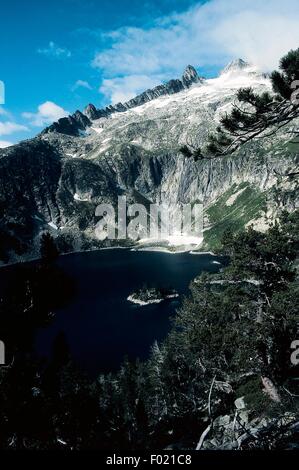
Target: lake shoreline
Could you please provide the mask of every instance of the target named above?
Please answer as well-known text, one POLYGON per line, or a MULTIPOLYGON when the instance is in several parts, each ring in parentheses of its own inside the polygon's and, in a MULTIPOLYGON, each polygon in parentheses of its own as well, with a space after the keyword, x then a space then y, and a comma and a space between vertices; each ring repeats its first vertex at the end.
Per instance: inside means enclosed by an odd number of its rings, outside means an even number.
MULTIPOLYGON (((76 250, 65 253, 61 253, 58 258, 76 254, 95 252, 107 250, 116 250, 114 249, 128 250, 134 252, 152 252, 169 254, 173 255, 185 253, 188 253, 192 255, 202 255, 221 256, 210 251, 200 251, 192 250, 192 248, 185 250, 172 251, 164 247, 153 246, 138 248, 136 248, 136 245, 128 246, 117 245, 117 246, 106 247, 84 250, 76 250)), ((4 264, 0 262, 0 269, 12 266, 23 265, 27 263, 35 262, 40 260, 43 258, 37 257, 28 258, 28 259, 4 264)))

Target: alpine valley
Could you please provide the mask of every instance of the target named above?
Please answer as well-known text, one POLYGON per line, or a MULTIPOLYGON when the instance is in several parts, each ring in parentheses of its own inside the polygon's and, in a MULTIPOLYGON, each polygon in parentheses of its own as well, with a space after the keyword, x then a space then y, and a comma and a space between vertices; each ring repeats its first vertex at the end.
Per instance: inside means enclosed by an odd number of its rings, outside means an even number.
MULTIPOLYGON (((294 191, 294 181, 280 176, 287 167, 290 172, 299 163, 296 148, 290 140, 290 126, 286 126, 273 137, 252 141, 231 156, 196 162, 181 155, 180 148, 186 144, 193 147, 202 146, 217 126, 220 116, 231 109, 237 90, 243 87, 252 87, 256 92, 271 91, 270 78, 252 65, 239 59, 230 63, 217 78, 205 79, 189 64, 180 79, 175 79, 145 92, 129 101, 99 109, 91 103, 83 110, 52 124, 33 139, 0 150, 0 226, 1 246, 0 257, 2 264, 37 257, 40 235, 46 229, 54 236, 61 252, 85 250, 111 245, 111 241, 100 242, 95 235, 96 216, 95 209, 100 202, 111 203, 116 206, 118 196, 125 195, 130 203, 141 202, 146 206, 153 202, 167 206, 175 204, 201 202, 204 206, 204 239, 199 249, 204 251, 217 249, 222 234, 228 226, 235 229, 251 225, 258 230, 264 231, 277 216, 282 207, 292 211, 298 202, 298 192, 294 191)), ((175 249, 168 244, 167 249, 175 249)), ((293 120, 292 128, 297 124, 293 120)))

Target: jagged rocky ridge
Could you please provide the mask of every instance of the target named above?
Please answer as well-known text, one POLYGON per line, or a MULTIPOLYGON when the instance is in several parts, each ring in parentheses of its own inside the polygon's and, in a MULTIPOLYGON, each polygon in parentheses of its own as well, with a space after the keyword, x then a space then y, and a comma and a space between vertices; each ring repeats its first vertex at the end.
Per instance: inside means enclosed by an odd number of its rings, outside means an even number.
POLYGON ((132 99, 124 103, 118 103, 114 105, 111 105, 103 109, 97 109, 93 104, 89 104, 84 110, 83 113, 78 110, 71 116, 65 118, 61 118, 58 122, 54 123, 43 131, 43 133, 56 132, 72 135, 80 135, 80 131, 84 130, 91 125, 91 121, 104 117, 108 117, 112 114, 118 112, 123 112, 135 107, 140 106, 146 103, 162 96, 174 94, 189 88, 194 84, 199 83, 203 83, 204 79, 198 75, 194 67, 188 64, 181 79, 173 79, 162 85, 158 85, 152 89, 149 89, 132 99))
POLYGON ((124 104, 125 111, 110 110, 106 115, 95 119, 79 112, 54 124, 35 138, 0 151, 0 231, 2 238, 2 250, 11 261, 37 253, 39 235, 44 229, 50 230, 62 243, 62 251, 92 248, 102 246, 95 236, 95 207, 102 202, 117 204, 118 195, 126 195, 129 202, 176 204, 199 201, 204 203, 206 216, 205 221, 206 228, 203 249, 213 249, 217 244, 220 235, 227 226, 239 227, 253 223, 259 228, 264 228, 268 218, 272 220, 280 206, 295 207, 297 203, 294 182, 276 176, 287 168, 293 168, 298 160, 295 146, 288 145, 289 134, 285 128, 273 138, 251 143, 231 157, 195 163, 183 157, 179 150, 183 144, 202 145, 217 125, 220 115, 229 109, 237 91, 242 86, 251 86, 257 90, 270 89, 269 79, 248 66, 242 65, 223 72, 218 79, 202 81, 192 67, 187 68, 176 93, 171 81, 124 104))

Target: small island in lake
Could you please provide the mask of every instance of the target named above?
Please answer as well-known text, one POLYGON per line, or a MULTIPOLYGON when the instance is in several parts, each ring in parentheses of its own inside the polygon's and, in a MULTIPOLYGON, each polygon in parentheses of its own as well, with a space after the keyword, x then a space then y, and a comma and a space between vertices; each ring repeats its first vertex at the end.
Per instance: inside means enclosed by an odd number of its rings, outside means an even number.
POLYGON ((179 297, 179 295, 175 289, 169 288, 170 289, 163 288, 147 287, 143 287, 132 294, 128 296, 127 300, 138 305, 143 306, 156 303, 159 303, 165 300, 173 299, 179 297))

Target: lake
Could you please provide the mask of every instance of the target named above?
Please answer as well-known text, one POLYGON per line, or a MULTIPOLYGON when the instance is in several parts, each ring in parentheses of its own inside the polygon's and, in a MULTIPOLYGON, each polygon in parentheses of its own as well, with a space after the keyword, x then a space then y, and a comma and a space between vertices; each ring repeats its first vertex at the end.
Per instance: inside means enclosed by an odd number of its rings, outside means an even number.
POLYGON ((173 254, 160 252, 134 251, 127 249, 113 249, 71 254, 60 257, 58 263, 76 282, 76 292, 70 303, 62 309, 56 311, 51 324, 46 328, 39 330, 36 340, 36 350, 39 356, 49 357, 54 339, 60 332, 64 332, 72 356, 78 365, 90 375, 94 376, 101 372, 113 371, 118 369, 125 355, 134 360, 136 358, 144 359, 148 357, 153 342, 163 340, 171 327, 171 320, 180 304, 183 296, 187 294, 190 281, 202 271, 217 272, 222 266, 214 262, 220 260, 209 254, 200 254, 181 253, 173 254), (129 295, 146 284, 151 287, 174 287, 180 295, 179 299, 169 300, 141 307, 126 300, 129 295))

